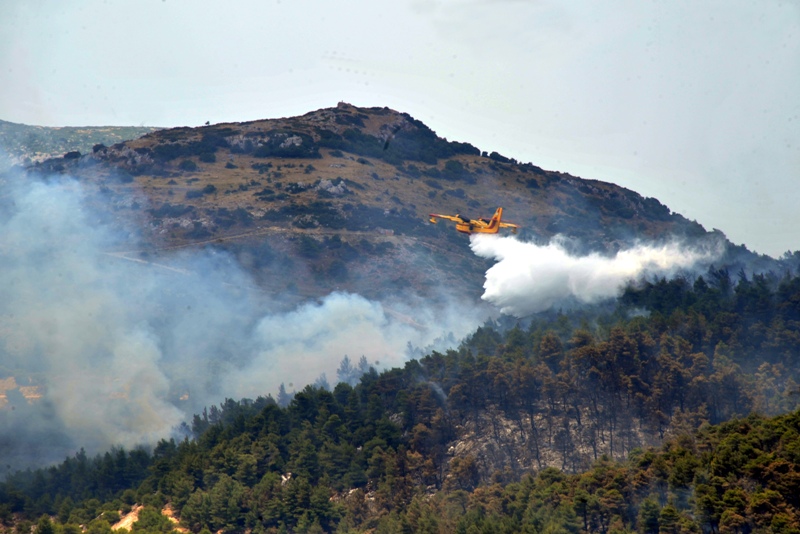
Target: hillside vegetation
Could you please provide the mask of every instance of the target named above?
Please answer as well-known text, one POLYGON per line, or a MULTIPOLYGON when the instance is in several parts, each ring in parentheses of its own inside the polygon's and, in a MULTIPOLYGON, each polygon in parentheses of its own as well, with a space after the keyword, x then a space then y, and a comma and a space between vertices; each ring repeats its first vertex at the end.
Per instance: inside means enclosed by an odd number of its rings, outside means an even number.
MULTIPOLYGON (((545 170, 465 143, 445 140, 412 116, 385 108, 359 108, 341 102, 337 107, 318 110, 299 117, 159 130, 137 139, 67 155, 38 164, 31 171, 48 175, 63 174, 75 177, 93 194, 94 207, 109 219, 136 221, 139 238, 126 251, 130 257, 143 258, 179 247, 212 247, 232 253, 266 290, 316 298, 338 288, 379 300, 411 292, 432 298, 446 294, 474 300, 479 293, 487 263, 470 252, 467 240, 446 224, 429 225, 428 213, 458 213, 475 218, 489 216, 501 205, 508 220, 522 225, 521 239, 545 242, 557 234, 566 235, 571 250, 611 253, 637 239, 660 241, 673 239, 725 241, 720 232, 708 232, 654 200, 615 185, 545 170)), ((754 264, 756 269, 774 268, 774 263, 728 243, 724 264, 754 264)))
POLYGON ((338 383, 331 391, 310 385, 295 395, 226 401, 199 414, 184 428, 187 438, 163 440, 152 450, 114 450, 90 460, 83 452, 51 468, 14 474, 0 488, 0 517, 20 533, 45 513, 37 528, 75 532, 78 524, 93 532, 105 532, 133 503, 144 503, 146 512, 133 531, 166 533, 174 526, 157 512, 168 503, 184 527, 194 532, 767 532, 800 532, 800 414, 797 410, 800 343, 800 277, 731 275, 717 268, 695 279, 656 280, 627 290, 614 310, 600 313, 542 315, 507 329, 492 323, 480 328, 456 350, 430 354, 379 374, 342 360, 338 383), (770 418, 751 414, 787 414, 770 418))

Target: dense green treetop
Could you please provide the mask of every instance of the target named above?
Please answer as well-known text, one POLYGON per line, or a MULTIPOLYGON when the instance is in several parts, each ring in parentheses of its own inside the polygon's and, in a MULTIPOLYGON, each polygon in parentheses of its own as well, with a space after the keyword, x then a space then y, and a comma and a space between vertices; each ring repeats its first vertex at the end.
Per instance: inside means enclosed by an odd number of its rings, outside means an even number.
MULTIPOLYGON (((45 513, 53 517, 56 530, 79 524, 100 531, 136 502, 156 510, 168 503, 191 531, 388 532, 800 532, 800 413, 797 409, 797 356, 800 352, 800 278, 765 275, 732 277, 716 269, 696 279, 659 279, 627 290, 614 310, 603 313, 554 313, 505 327, 493 322, 478 329, 455 350, 434 353, 381 373, 369 368, 357 381, 353 362, 342 360, 340 382, 331 390, 311 385, 278 403, 270 397, 226 401, 195 416, 183 439, 162 440, 150 451, 117 449, 91 459, 82 452, 56 466, 13 474, 0 487, 0 520, 10 524, 25 516, 30 525, 45 513)), ((146 512, 133 530, 162 531, 173 527, 146 512)))

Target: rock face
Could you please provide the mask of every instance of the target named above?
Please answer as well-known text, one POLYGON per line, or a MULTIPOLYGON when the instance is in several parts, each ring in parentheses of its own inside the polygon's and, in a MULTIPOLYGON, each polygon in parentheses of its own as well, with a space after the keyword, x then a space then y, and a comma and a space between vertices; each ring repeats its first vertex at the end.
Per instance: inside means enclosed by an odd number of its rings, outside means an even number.
POLYGON ((519 423, 527 418, 523 415, 516 421, 509 419, 499 410, 490 407, 476 419, 456 428, 457 439, 453 441, 448 451, 450 462, 458 458, 474 458, 481 480, 489 480, 492 474, 507 471, 515 478, 527 472, 536 472, 550 466, 568 472, 579 472, 590 468, 591 464, 603 455, 616 458, 622 458, 633 449, 657 446, 662 442, 657 435, 642 432, 626 432, 612 451, 613 439, 602 442, 593 441, 589 429, 573 423, 567 428, 554 428, 544 415, 539 415, 532 425, 519 423))
POLYGON ((33 167, 32 172, 68 174, 77 178, 92 194, 92 207, 114 220, 132 221, 141 229, 139 238, 129 246, 132 255, 151 254, 179 247, 210 246, 227 250, 249 269, 259 284, 269 291, 289 291, 301 298, 323 295, 335 289, 355 291, 377 299, 401 292, 429 296, 455 294, 475 300, 479 297, 487 263, 471 254, 466 237, 444 224, 428 225, 427 214, 434 212, 486 217, 502 205, 508 220, 521 225, 520 239, 545 241, 557 234, 565 235, 573 250, 610 252, 635 239, 664 239, 667 235, 699 240, 712 236, 699 225, 673 213, 658 201, 614 185, 544 170, 532 164, 522 164, 494 152, 488 155, 470 144, 446 141, 409 115, 384 108, 360 108, 341 102, 337 107, 314 111, 299 117, 154 131, 134 140, 96 148, 78 157, 50 159, 33 167))
POLYGON ((134 523, 138 521, 139 514, 144 507, 141 505, 134 505, 128 513, 123 515, 118 522, 111 526, 111 529, 114 531, 122 529, 131 530, 134 523))

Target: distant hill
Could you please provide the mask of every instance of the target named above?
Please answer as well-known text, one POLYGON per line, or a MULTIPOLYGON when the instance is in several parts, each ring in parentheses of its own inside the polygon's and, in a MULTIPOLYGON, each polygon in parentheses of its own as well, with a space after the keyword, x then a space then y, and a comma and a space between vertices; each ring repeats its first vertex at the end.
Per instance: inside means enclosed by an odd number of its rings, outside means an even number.
POLYGON ((97 127, 48 127, 19 124, 0 120, 0 149, 6 153, 0 155, 0 171, 11 165, 26 164, 60 156, 72 151, 89 152, 93 146, 99 143, 111 144, 136 138, 156 130, 154 127, 117 127, 113 126, 97 127))

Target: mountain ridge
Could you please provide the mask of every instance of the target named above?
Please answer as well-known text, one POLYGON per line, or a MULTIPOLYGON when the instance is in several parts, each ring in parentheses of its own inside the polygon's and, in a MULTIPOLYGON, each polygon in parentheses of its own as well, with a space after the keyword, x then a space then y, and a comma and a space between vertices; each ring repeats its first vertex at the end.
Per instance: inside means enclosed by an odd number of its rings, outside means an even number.
POLYGON ((426 223, 429 212, 486 216, 502 205, 509 220, 522 225, 520 239, 545 243, 557 235, 567 236, 566 245, 577 255, 594 251, 610 255, 636 241, 662 242, 674 238, 690 241, 725 241, 727 255, 720 261, 754 270, 774 269, 777 263, 728 242, 720 231, 707 232, 701 225, 673 212, 658 201, 613 184, 551 171, 492 152, 481 151, 469 143, 447 141, 410 115, 385 108, 361 108, 341 102, 336 107, 316 110, 297 117, 164 129, 109 146, 98 144, 87 154, 70 153, 30 166, 33 172, 69 174, 95 189, 97 205, 111 217, 137 219, 144 229, 137 255, 149 254, 177 247, 218 246, 231 252, 263 282, 266 265, 272 289, 295 291, 308 296, 319 296, 338 288, 380 298, 386 289, 412 288, 421 294, 437 286, 475 297, 488 264, 468 251, 467 240, 445 225, 432 226, 426 223), (276 257, 287 259, 304 273, 301 280, 276 277, 276 257), (455 277, 447 266, 458 264, 462 272, 455 277))

